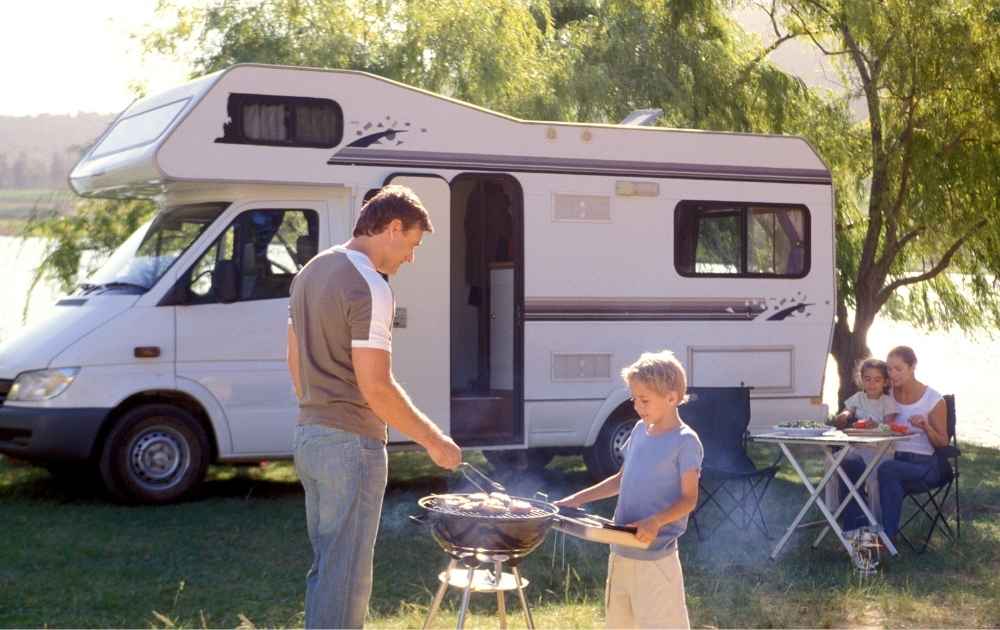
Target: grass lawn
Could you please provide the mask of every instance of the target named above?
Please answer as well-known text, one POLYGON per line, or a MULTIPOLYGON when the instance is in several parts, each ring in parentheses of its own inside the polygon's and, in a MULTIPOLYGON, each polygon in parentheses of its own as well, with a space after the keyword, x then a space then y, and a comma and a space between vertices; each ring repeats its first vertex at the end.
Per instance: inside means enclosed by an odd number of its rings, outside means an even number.
MULTIPOLYGON (((252 467, 214 467, 198 498, 183 504, 160 507, 123 507, 106 502, 95 492, 52 477, 45 470, 0 459, 0 516, 5 542, 0 548, 0 627, 202 627, 301 626, 305 575, 311 557, 305 530, 302 492, 287 461, 252 467)), ((777 562, 768 557, 773 544, 758 533, 725 528, 701 544, 692 531, 680 541, 692 624, 698 627, 1000 627, 1000 450, 965 446, 962 461, 962 541, 955 547, 938 538, 924 556, 905 551, 874 578, 859 579, 831 535, 817 551, 809 549, 809 533, 796 535, 777 562)), ((438 473, 426 457, 415 452, 391 455, 391 476, 376 553, 375 582, 369 627, 410 629, 422 625, 440 571, 448 561, 425 530, 408 522, 418 497, 457 482, 457 477, 438 473)), ((537 628, 603 628, 603 590, 608 547, 569 539, 562 555, 551 532, 544 546, 524 561, 521 573, 532 582, 527 590, 537 628)), ((588 482, 580 458, 562 456, 539 476, 523 475, 505 482, 516 495, 544 489, 553 499, 588 482)), ((768 493, 765 507, 774 537, 792 520, 805 492, 786 464, 768 493)), ((497 628, 495 597, 473 596, 468 628, 497 628)), ((434 627, 455 627, 459 594, 453 590, 446 599, 434 627)), ((515 596, 507 598, 510 627, 525 627, 515 596)), ((775 452, 756 446, 755 456, 769 460, 775 452)), ((478 453, 466 459, 486 467, 478 453)), ((608 514, 613 506, 607 501, 598 508, 608 514)))

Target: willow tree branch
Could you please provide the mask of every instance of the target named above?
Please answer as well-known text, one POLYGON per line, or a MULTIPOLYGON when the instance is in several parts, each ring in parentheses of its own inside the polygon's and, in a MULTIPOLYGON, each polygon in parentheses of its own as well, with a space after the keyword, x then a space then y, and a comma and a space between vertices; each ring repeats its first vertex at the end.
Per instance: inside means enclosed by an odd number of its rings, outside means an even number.
POLYGON ((930 269, 920 274, 897 279, 881 289, 877 294, 879 308, 886 303, 893 293, 901 287, 929 280, 941 274, 950 264, 953 257, 964 244, 982 227, 986 224, 986 220, 980 220, 964 235, 953 243, 945 252, 941 259, 930 269))

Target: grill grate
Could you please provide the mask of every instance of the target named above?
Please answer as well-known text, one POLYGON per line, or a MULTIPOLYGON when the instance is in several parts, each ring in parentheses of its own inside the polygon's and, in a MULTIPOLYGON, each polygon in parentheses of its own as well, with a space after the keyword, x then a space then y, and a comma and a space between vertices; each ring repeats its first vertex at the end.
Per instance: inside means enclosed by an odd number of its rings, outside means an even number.
POLYGON ((467 517, 472 517, 480 519, 491 519, 507 521, 512 520, 528 520, 551 516, 559 511, 553 507, 540 506, 536 503, 528 501, 532 506, 531 511, 524 513, 516 513, 509 511, 490 513, 474 510, 466 510, 456 507, 445 505, 442 499, 435 497, 427 497, 420 501, 422 506, 435 512, 454 516, 467 517))

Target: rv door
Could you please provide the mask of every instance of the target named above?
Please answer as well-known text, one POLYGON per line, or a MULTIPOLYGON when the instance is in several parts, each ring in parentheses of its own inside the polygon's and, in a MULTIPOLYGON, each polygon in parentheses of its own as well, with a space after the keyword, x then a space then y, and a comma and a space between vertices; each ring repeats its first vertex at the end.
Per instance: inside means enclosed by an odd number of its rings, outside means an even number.
MULTIPOLYGON (((450 432, 450 256, 451 193, 448 182, 437 176, 407 176, 394 176, 385 183, 406 186, 415 192, 429 213, 435 232, 424 236, 421 246, 416 249, 414 262, 402 266, 399 272, 389 280, 396 303, 396 320, 393 331, 392 344, 393 351, 392 362, 394 374, 418 407, 446 432, 450 432)), ((400 432, 391 429, 389 442, 409 441, 400 432)))

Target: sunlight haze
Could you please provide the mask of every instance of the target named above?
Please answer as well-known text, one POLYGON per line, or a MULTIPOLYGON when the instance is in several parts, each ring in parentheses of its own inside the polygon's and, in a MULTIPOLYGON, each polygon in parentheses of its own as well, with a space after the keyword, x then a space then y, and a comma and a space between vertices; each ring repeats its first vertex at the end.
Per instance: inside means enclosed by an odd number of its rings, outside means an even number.
POLYGON ((137 81, 144 83, 152 93, 186 80, 187 65, 183 59, 142 58, 140 42, 130 36, 144 30, 154 19, 156 0, 96 0, 92 2, 76 2, 69 0, 34 0, 30 2, 4 2, 0 11, 0 59, 4 59, 3 96, 0 100, 0 115, 25 116, 44 113, 71 114, 82 112, 119 113, 135 98, 129 86, 137 81))

